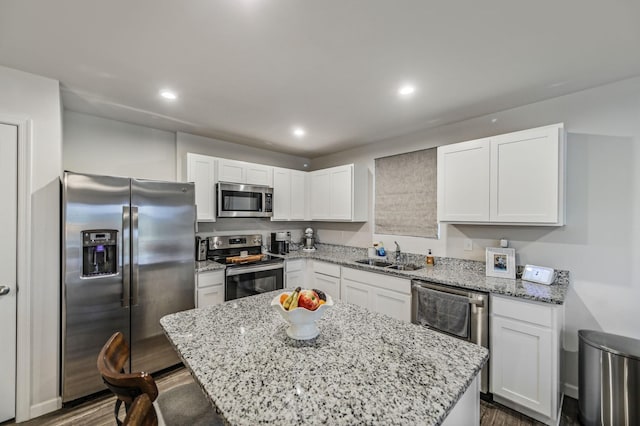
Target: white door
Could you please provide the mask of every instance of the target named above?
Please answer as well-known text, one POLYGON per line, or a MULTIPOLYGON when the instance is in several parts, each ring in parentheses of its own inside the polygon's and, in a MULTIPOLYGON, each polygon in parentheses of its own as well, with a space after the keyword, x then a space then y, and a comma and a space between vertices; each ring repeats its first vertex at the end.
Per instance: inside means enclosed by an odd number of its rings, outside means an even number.
POLYGON ((354 304, 368 309, 372 309, 372 295, 373 287, 369 285, 343 278, 342 277, 341 286, 341 299, 345 302, 354 304))
POLYGON ((406 322, 411 322, 411 295, 383 289, 374 289, 372 295, 372 310, 406 322))
POLYGON ((0 123, 0 183, 0 198, 3 204, 0 211, 0 340, 2 344, 0 350, 0 423, 4 421, 15 417, 16 337, 16 278, 17 260, 16 256, 17 232, 17 127, 0 123))
POLYGON ((491 173, 490 220, 496 222, 510 222, 555 223, 563 220, 559 217, 560 169, 560 139, 558 126, 550 126, 541 128, 532 129, 500 136, 491 141, 491 173))
POLYGON ((195 183, 195 201, 197 209, 197 220, 200 222, 216 220, 216 213, 215 170, 215 158, 197 154, 187 153, 187 181, 195 183))
POLYGON ((437 147, 437 199, 438 221, 489 222, 490 146, 489 138, 471 141, 437 147))
POLYGON ((347 165, 334 168, 332 168, 330 173, 331 177, 331 204, 330 219, 335 220, 337 219, 352 220, 352 206, 353 196, 352 192, 353 182, 353 165, 347 165))
POLYGON ((286 220, 290 219, 291 205, 291 170, 279 168, 274 168, 273 175, 273 215, 271 220, 286 220))

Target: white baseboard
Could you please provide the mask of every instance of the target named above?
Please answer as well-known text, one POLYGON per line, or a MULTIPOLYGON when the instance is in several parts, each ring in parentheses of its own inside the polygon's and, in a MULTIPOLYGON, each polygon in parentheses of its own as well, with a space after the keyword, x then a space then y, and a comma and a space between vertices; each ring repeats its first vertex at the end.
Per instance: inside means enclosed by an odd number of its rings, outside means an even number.
POLYGON ((579 396, 579 394, 578 387, 574 385, 569 384, 565 382, 563 385, 564 395, 568 396, 577 400, 578 400, 579 396))
POLYGON ((43 415, 57 410, 62 407, 62 402, 61 397, 58 397, 30 406, 30 419, 32 419, 43 415))

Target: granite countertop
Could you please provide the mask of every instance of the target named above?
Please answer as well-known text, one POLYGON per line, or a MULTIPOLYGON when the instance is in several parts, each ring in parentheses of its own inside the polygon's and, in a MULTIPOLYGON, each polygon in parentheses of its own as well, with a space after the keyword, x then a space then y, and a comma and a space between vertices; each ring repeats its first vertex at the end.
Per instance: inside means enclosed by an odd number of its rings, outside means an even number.
POLYGON ((287 324, 270 306, 271 299, 281 292, 277 291, 231 301, 220 305, 181 312, 163 317, 160 322, 175 349, 211 401, 227 422, 233 425, 252 425, 262 423, 285 424, 440 424, 462 395, 488 359, 488 351, 484 348, 413 324, 402 322, 357 306, 337 301, 318 322, 320 336, 307 341, 296 341, 286 335, 287 324))
POLYGON ((226 266, 217 262, 211 261, 212 260, 207 260, 205 261, 196 261, 196 272, 202 272, 211 271, 222 270, 226 269, 226 266))
MULTIPOLYGON (((558 277, 555 283, 551 285, 537 284, 525 281, 501 278, 487 277, 485 273, 485 262, 460 259, 435 257, 435 266, 424 267, 414 271, 399 271, 357 263, 354 261, 367 258, 367 250, 362 248, 324 244, 317 244, 318 250, 311 252, 306 252, 302 250, 293 251, 286 255, 280 256, 286 259, 296 259, 300 258, 313 259, 337 264, 366 271, 382 273, 405 278, 423 280, 463 288, 554 304, 563 304, 567 293, 569 282, 569 271, 558 271, 558 277)), ((425 255, 403 254, 405 262, 421 265, 425 265, 425 255)), ((388 259, 393 263, 393 253, 390 253, 388 259)))

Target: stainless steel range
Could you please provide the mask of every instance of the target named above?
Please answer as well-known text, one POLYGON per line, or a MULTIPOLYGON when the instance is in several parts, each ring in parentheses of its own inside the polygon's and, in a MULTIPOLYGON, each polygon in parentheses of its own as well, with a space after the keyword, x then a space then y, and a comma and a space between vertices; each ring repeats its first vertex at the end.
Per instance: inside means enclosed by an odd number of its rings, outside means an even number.
POLYGON ((284 288, 284 259, 262 254, 262 235, 251 235, 223 236, 209 237, 209 248, 207 258, 226 265, 225 276, 225 301, 236 299, 284 288))

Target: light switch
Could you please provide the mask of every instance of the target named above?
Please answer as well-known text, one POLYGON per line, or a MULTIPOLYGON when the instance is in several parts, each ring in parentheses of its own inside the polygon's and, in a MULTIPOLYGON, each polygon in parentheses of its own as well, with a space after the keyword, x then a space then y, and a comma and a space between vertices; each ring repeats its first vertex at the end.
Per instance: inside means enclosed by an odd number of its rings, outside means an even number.
POLYGON ((464 239, 464 251, 472 251, 473 249, 473 243, 471 239, 464 239))

